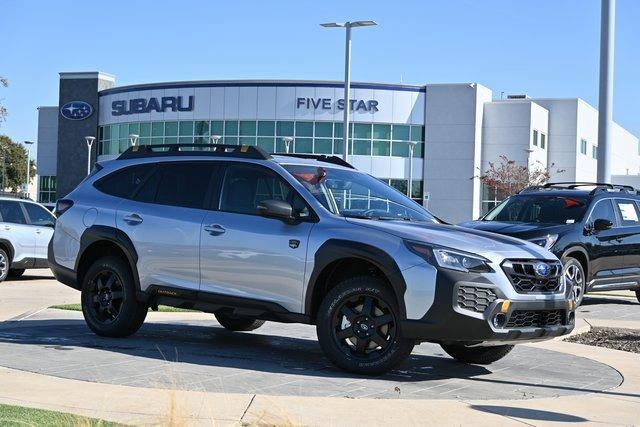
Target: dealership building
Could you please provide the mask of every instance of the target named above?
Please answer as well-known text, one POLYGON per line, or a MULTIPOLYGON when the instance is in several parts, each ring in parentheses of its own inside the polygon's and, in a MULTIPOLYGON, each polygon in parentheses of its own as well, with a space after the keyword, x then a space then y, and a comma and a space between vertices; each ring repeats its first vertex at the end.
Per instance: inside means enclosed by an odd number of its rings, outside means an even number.
MULTIPOLYGON (((503 100, 494 100, 492 90, 478 83, 413 85, 373 83, 352 83, 348 108, 351 113, 349 160, 354 166, 406 192, 412 175, 412 197, 445 220, 455 222, 475 218, 495 204, 499 196, 481 184, 479 176, 502 156, 533 168, 549 168, 554 181, 595 181, 597 165, 597 110, 579 98, 553 99, 532 99, 524 95, 510 96, 503 100), (413 157, 408 148, 414 144, 413 157)), ((91 148, 91 162, 114 158, 133 144, 213 143, 257 145, 269 152, 285 152, 285 138, 291 138, 290 152, 342 156, 343 87, 341 82, 272 80, 202 81, 157 83, 117 86, 115 77, 101 72, 60 72, 59 106, 39 108, 38 131, 38 201, 51 202, 71 191, 87 174, 88 151, 85 136, 94 136, 96 141, 91 148)), ((640 176, 640 144, 637 137, 614 123, 612 171, 615 176, 640 176)))

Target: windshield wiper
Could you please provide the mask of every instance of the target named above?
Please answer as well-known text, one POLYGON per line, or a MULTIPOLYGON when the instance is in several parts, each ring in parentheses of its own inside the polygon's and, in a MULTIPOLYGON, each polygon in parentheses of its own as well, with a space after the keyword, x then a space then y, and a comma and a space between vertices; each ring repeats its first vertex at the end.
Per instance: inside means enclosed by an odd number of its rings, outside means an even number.
POLYGON ((380 219, 379 217, 369 216, 361 214, 347 213, 341 213, 342 216, 347 218, 366 219, 380 219))

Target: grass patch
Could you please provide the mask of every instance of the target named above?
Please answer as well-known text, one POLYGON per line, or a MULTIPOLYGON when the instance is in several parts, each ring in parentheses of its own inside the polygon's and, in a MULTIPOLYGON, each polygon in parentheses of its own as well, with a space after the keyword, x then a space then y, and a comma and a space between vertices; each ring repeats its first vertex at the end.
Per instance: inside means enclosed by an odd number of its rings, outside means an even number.
MULTIPOLYGON (((58 309, 61 310, 78 311, 82 311, 81 303, 74 303, 71 304, 54 305, 48 308, 58 309)), ((199 312, 195 310, 193 310, 180 308, 168 306, 160 305, 158 308, 158 312, 199 312)))
POLYGON ((49 426, 80 426, 113 427, 122 425, 102 420, 75 415, 67 413, 24 407, 0 404, 0 425, 3 426, 49 426))

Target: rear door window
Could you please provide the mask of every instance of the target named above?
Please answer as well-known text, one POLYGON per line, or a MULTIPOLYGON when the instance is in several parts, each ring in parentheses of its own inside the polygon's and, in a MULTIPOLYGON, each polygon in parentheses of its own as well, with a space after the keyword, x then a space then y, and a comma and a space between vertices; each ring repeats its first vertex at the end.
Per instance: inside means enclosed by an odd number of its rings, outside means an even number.
POLYGON ((107 194, 117 197, 126 198, 130 198, 137 188, 143 181, 148 174, 155 168, 154 164, 148 163, 124 168, 113 173, 99 180, 95 183, 95 187, 99 190, 107 194))
POLYGON ((26 218, 22 209, 18 201, 0 200, 0 217, 3 222, 17 224, 27 224, 26 218))
POLYGON ((55 223, 55 218, 49 211, 42 207, 35 204, 29 203, 22 203, 25 209, 29 218, 30 225, 43 226, 49 226, 55 223))
MULTIPOLYGON (((161 176, 157 177, 158 181, 158 187, 154 199, 155 203, 173 206, 178 206, 192 208, 203 208, 209 185, 215 166, 210 162, 179 162, 177 163, 162 164, 159 168, 161 172, 161 176)), ((148 192, 154 192, 150 188, 148 192)))

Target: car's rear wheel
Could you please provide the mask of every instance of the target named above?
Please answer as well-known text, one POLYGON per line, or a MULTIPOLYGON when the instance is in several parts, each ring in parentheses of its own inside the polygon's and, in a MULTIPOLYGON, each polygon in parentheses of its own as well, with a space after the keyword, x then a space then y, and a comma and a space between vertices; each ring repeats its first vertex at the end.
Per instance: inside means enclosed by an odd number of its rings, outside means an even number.
POLYGON ((576 258, 569 257, 564 260, 563 270, 566 283, 566 286, 571 287, 570 299, 571 297, 573 299, 575 307, 581 306, 586 290, 586 280, 584 270, 581 263, 576 258))
POLYGON ((457 344, 441 344, 441 346, 445 352, 455 359, 462 363, 486 365, 490 364, 503 358, 513 349, 514 345, 505 345, 482 347, 469 347, 457 344))
POLYGON ((400 312, 394 295, 389 290, 381 279, 367 276, 362 276, 345 280, 334 287, 325 297, 320 306, 317 317, 317 332, 320 345, 327 356, 335 365, 347 371, 367 375, 381 374, 395 367, 409 356, 414 346, 414 341, 403 338, 400 322, 400 312))
POLYGON ((95 261, 84 276, 81 297, 83 315, 90 329, 98 335, 110 337, 124 337, 135 333, 143 323, 147 313, 147 306, 136 299, 136 287, 129 267, 123 260, 117 257, 105 257, 95 261))
POLYGON ((26 269, 10 269, 8 275, 8 277, 14 278, 18 278, 22 276, 24 274, 25 270, 26 269))
POLYGON ((0 282, 4 281, 7 277, 9 272, 9 262, 10 262, 7 254, 5 250, 4 249, 0 249, 0 282))
POLYGON ((251 331, 256 329, 263 325, 265 321, 249 317, 239 316, 232 316, 220 313, 216 313, 215 316, 218 321, 222 326, 228 330, 233 331, 251 331))

